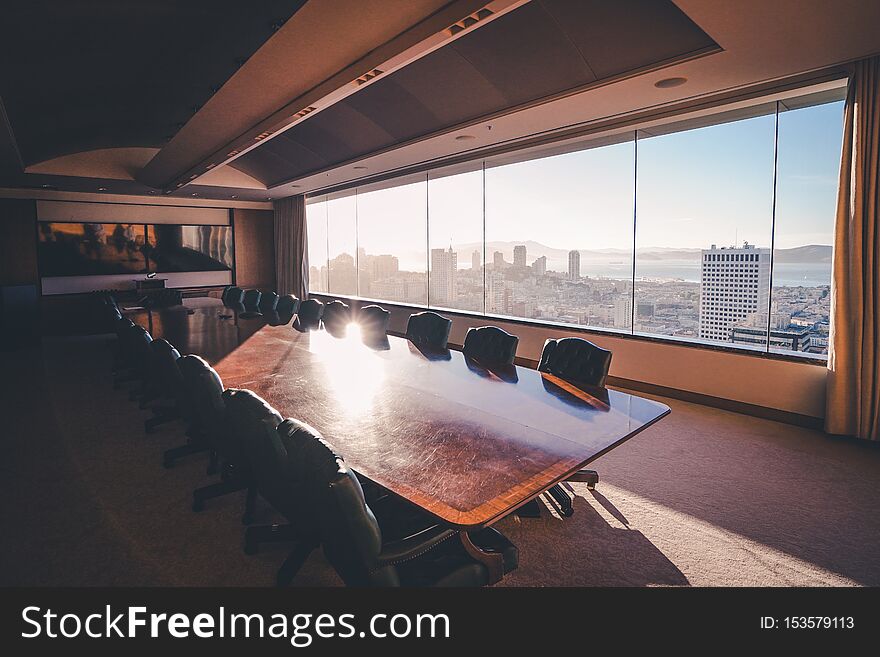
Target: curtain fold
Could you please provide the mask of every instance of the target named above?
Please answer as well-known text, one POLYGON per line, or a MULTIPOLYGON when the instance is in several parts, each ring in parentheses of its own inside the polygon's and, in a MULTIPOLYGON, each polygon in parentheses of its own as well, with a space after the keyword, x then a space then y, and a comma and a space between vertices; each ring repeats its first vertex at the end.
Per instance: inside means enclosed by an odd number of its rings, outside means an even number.
POLYGON ((870 440, 880 440, 878 421, 880 414, 880 337, 878 333, 878 308, 880 304, 880 240, 878 234, 880 203, 880 88, 880 56, 856 62, 849 84, 846 104, 834 247, 828 369, 825 428, 828 433, 848 435, 870 440))
POLYGON ((305 196, 299 195, 274 201, 274 224, 276 279, 276 287, 278 295, 293 294, 301 299, 306 299, 308 294, 308 277, 309 273, 307 227, 305 216, 305 196))

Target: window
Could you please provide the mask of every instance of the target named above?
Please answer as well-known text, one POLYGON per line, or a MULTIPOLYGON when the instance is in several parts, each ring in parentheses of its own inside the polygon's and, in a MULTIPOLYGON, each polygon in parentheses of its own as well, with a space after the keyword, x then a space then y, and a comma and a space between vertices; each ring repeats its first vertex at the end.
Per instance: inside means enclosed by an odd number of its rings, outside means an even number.
POLYGON ((329 264, 328 281, 328 292, 333 294, 358 295, 357 264, 357 223, 356 196, 351 194, 336 196, 328 196, 326 203, 326 209, 328 230, 327 247, 329 264))
POLYGON ((327 209, 326 200, 324 196, 308 200, 306 207, 306 213, 309 265, 309 292, 324 293, 329 292, 328 281, 328 271, 329 267, 328 258, 327 209))
POLYGON ((631 326, 632 308, 631 290, 633 234, 634 145, 630 136, 627 141, 544 158, 486 167, 486 247, 487 255, 486 308, 488 313, 578 325, 627 329, 631 326))
POLYGON ((830 310, 831 258, 841 146, 844 102, 836 102, 800 107, 796 103, 786 104, 780 103, 777 166, 777 187, 772 298, 770 313, 771 351, 798 351, 809 354, 827 354, 830 310))
POLYGON ((831 250, 841 143, 843 80, 785 97, 683 118, 676 122, 583 141, 552 145, 435 170, 310 200, 307 209, 312 291, 568 325, 575 325, 760 351, 787 352, 822 359, 827 352, 831 271, 831 250))
POLYGON ((484 230, 483 212, 484 193, 482 162, 475 166, 430 172, 428 177, 429 257, 429 304, 434 307, 479 312, 484 311, 484 274, 483 270, 484 230))
POLYGON ((367 189, 357 189, 357 249, 361 283, 359 295, 366 298, 421 305, 427 305, 427 182, 425 174, 413 178, 367 189))

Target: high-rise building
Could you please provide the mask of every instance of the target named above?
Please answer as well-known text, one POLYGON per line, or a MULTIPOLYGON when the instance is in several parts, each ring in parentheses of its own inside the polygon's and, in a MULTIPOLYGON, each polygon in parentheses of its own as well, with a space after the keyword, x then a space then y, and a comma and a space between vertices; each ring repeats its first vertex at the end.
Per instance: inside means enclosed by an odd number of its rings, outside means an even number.
POLYGON ((570 280, 580 280, 580 253, 576 250, 570 250, 568 257, 568 276, 570 280))
POLYGON ((544 276, 546 273, 546 268, 547 260, 546 256, 541 256, 534 261, 532 265, 533 274, 537 276, 544 276))
POLYGON ((493 255, 493 265, 495 270, 499 270, 505 267, 506 263, 505 264, 503 252, 499 251, 495 251, 493 255))
POLYGON ((509 291, 504 279, 499 273, 494 271, 488 276, 486 302, 487 306, 486 311, 489 313, 507 315, 509 310, 509 291))
POLYGON ((475 249, 472 253, 472 269, 475 271, 479 271, 481 268, 481 252, 475 249))
POLYGON ((370 274, 371 280, 376 281, 392 277, 399 272, 399 262, 396 256, 382 254, 384 255, 371 255, 365 256, 366 260, 366 266, 370 274))
POLYGON ((524 268, 526 267, 527 253, 527 249, 525 245, 516 245, 513 252, 514 266, 524 268))
POLYGON ((430 291, 430 304, 450 304, 456 301, 457 254, 450 245, 449 250, 440 248, 431 250, 430 291))
POLYGON ((631 295, 627 294, 615 299, 614 306, 614 314, 613 319, 614 327, 619 328, 628 328, 632 321, 632 314, 633 308, 631 295))
POLYGON ((749 315, 763 311, 767 308, 770 283, 770 250, 745 243, 742 247, 717 248, 713 243, 712 248, 702 251, 701 266, 699 337, 706 340, 727 341, 731 340, 731 327, 743 323, 749 315))

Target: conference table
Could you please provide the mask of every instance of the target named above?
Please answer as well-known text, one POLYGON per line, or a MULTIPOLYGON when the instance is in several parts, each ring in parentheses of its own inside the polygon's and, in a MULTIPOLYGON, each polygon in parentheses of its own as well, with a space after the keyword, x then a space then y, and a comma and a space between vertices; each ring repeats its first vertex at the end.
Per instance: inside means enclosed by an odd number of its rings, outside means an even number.
POLYGON ((221 307, 206 304, 183 313, 164 311, 148 313, 154 337, 166 337, 183 353, 198 353, 213 364, 227 388, 248 388, 262 397, 284 416, 297 418, 316 428, 354 470, 464 534, 492 524, 669 414, 667 405, 617 390, 584 386, 521 366, 491 367, 464 356, 460 351, 424 347, 392 334, 368 341, 354 325, 335 337, 325 330, 296 330, 289 324, 272 326, 259 319, 243 319, 221 307))

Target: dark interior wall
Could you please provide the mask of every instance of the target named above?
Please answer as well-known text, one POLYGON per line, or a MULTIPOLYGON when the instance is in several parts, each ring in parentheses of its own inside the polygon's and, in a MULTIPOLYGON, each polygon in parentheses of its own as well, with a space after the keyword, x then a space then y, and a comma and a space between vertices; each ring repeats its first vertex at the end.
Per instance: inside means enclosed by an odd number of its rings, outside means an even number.
POLYGON ((36 240, 36 203, 32 200, 10 199, 0 199, 0 286, 36 285, 38 281, 36 240))
POLYGON ((274 225, 274 216, 271 210, 234 209, 233 214, 235 237, 235 250, 236 284, 244 288, 255 288, 263 290, 275 290, 274 225))

